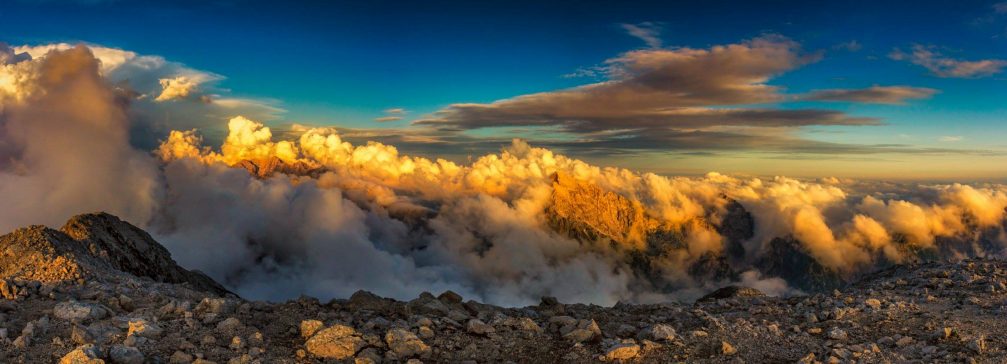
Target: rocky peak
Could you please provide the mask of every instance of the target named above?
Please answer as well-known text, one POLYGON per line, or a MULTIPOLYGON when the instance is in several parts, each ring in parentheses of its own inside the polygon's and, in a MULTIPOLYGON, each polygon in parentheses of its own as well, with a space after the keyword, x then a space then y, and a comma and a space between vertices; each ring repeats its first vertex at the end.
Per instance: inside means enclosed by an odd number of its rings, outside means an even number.
POLYGON ((309 176, 316 179, 324 170, 324 168, 312 166, 306 163, 298 161, 292 163, 288 163, 274 156, 268 158, 256 160, 244 160, 233 166, 244 169, 257 178, 267 178, 277 173, 299 176, 309 176))
POLYGON ((551 226, 558 231, 579 240, 596 240, 605 238, 617 243, 633 244, 639 246, 643 245, 649 232, 658 228, 661 224, 656 220, 646 215, 645 210, 639 202, 610 191, 606 191, 592 183, 578 180, 563 171, 552 174, 553 187, 552 202, 546 212, 551 226))
POLYGON ((59 231, 39 225, 18 229, 0 237, 0 277, 5 279, 28 280, 47 282, 69 281, 81 279, 100 279, 113 275, 125 273, 140 277, 147 277, 161 282, 190 284, 193 288, 217 294, 227 294, 226 289, 199 271, 189 271, 177 265, 168 251, 144 231, 108 213, 91 213, 73 216, 59 231))

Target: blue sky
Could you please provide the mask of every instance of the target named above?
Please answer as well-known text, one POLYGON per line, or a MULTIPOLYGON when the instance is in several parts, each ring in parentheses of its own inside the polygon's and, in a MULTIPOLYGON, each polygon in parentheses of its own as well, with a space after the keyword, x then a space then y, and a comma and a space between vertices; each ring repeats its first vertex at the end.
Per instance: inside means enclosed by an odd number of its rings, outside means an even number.
MULTIPOLYGON (((288 3, 255 1, 165 2, 97 1, 5 1, 0 10, 0 40, 13 45, 84 42, 154 55, 226 77, 216 86, 238 96, 274 98, 285 111, 282 122, 384 129, 394 132, 419 128, 409 123, 458 103, 487 103, 539 92, 551 92, 602 81, 611 76, 570 77, 579 70, 590 69, 628 52, 656 48, 627 31, 626 25, 649 27, 664 49, 707 49, 719 45, 739 44, 771 33, 799 44, 801 55, 819 58, 771 75, 766 84, 781 87, 779 94, 796 95, 824 89, 861 89, 873 86, 903 86, 935 90, 932 95, 893 104, 835 101, 801 101, 756 103, 760 108, 838 110, 852 117, 877 118, 879 126, 815 125, 787 129, 787 135, 816 141, 857 145, 904 145, 914 151, 851 156, 850 160, 900 160, 923 171, 922 161, 941 160, 943 167, 965 159, 979 164, 955 172, 978 178, 1007 177, 1005 162, 1007 126, 1007 73, 994 66, 990 72, 951 76, 915 63, 910 55, 896 60, 893 51, 911 55, 915 47, 934 54, 934 58, 966 62, 1007 60, 1007 7, 988 1, 881 3, 875 1, 813 2, 613 2, 571 1, 547 2, 395 2, 391 1, 288 3), (375 122, 388 108, 405 108, 404 120, 387 123, 375 122), (978 155, 940 152, 915 153, 926 148, 982 150, 978 155)), ((571 143, 554 143, 568 153, 605 163, 645 167, 655 161, 678 163, 679 168, 656 169, 668 173, 702 173, 709 166, 736 173, 801 175, 807 166, 789 160, 801 152, 748 148, 725 151, 712 145, 706 157, 694 157, 697 147, 635 150, 616 160, 604 152, 571 143)), ((464 136, 506 139, 512 136, 554 135, 555 130, 534 126, 531 131, 465 124, 464 136)), ((588 134, 566 130, 542 143, 585 139, 588 134)), ((857 177, 853 163, 837 161, 836 169, 857 177)), ((810 159, 830 159, 827 153, 811 154, 810 159)), ((434 153, 436 149, 416 147, 417 153, 434 153)), ((862 173, 862 177, 883 176, 879 173, 862 173)))

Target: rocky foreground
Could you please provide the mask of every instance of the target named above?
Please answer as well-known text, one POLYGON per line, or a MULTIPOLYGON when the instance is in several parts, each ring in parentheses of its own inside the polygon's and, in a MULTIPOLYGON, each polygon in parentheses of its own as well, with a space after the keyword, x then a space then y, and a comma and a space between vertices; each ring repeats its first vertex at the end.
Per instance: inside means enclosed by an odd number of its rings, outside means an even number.
POLYGON ((892 268, 833 292, 786 298, 767 297, 752 288, 726 287, 694 303, 601 306, 561 303, 547 296, 537 307, 505 308, 468 301, 454 293, 426 294, 406 303, 359 291, 350 298, 323 302, 309 297, 281 303, 253 302, 240 299, 202 274, 178 267, 164 248, 143 231, 106 213, 75 216, 60 231, 39 226, 19 229, 0 238, 0 363, 290 363, 345 362, 365 363, 424 362, 805 362, 1006 362, 1007 350, 1007 262, 977 259, 951 263, 933 263, 892 268))

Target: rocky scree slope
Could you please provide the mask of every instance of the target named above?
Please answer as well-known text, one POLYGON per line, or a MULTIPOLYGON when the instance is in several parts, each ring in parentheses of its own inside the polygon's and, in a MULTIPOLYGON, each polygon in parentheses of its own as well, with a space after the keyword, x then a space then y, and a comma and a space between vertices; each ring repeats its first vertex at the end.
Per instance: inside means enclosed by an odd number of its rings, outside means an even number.
POLYGON ((713 362, 757 362, 846 363, 891 362, 1001 363, 1007 360, 1007 337, 1002 329, 1007 323, 1007 262, 980 259, 892 267, 834 292, 787 298, 769 297, 750 287, 725 287, 693 303, 600 306, 562 303, 545 296, 537 306, 506 308, 478 303, 451 292, 426 294, 405 303, 360 290, 349 298, 322 302, 308 297, 277 303, 242 300, 200 274, 177 267, 165 250, 141 230, 106 213, 75 216, 61 231, 31 226, 0 237, 4 253, 0 266, 4 297, 0 302, 0 363, 309 363, 332 362, 363 363, 617 362, 632 363, 713 362))

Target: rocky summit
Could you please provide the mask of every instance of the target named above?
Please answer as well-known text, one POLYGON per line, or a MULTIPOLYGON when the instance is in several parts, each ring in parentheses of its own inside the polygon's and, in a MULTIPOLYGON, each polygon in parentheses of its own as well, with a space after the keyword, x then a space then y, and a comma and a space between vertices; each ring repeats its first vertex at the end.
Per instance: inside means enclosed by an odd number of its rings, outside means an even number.
MULTIPOLYGON (((726 286, 693 303, 618 304, 613 307, 564 303, 546 296, 534 307, 499 307, 468 300, 453 292, 425 293, 410 301, 398 301, 361 290, 348 298, 323 302, 309 297, 283 302, 248 301, 234 295, 203 274, 179 267, 162 246, 141 230, 106 213, 75 216, 60 231, 38 226, 19 229, 0 237, 0 294, 0 363, 308 363, 331 362, 362 363, 531 363, 558 362, 673 363, 677 362, 836 363, 1001 363, 1007 360, 1007 262, 976 258, 950 263, 919 263, 889 268, 833 291, 793 297, 768 297, 753 287, 726 286)), ((613 211, 633 211, 616 206, 613 211)))

